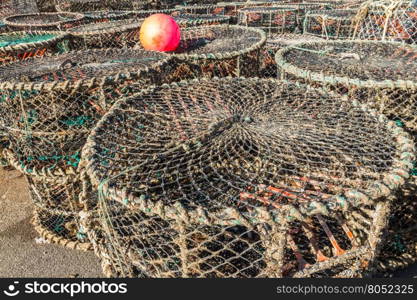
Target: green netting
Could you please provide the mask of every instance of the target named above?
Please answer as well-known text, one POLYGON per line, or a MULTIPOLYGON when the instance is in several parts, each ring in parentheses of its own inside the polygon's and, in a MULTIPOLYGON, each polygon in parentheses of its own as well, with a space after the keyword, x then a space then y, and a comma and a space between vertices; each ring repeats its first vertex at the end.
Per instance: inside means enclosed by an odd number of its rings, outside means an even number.
POLYGON ((30 33, 28 34, 23 34, 22 36, 18 36, 12 35, 14 36, 6 35, 0 35, 0 47, 4 47, 12 45, 16 45, 26 43, 34 43, 46 41, 50 40, 53 38, 57 37, 57 35, 48 33, 36 35, 30 33))

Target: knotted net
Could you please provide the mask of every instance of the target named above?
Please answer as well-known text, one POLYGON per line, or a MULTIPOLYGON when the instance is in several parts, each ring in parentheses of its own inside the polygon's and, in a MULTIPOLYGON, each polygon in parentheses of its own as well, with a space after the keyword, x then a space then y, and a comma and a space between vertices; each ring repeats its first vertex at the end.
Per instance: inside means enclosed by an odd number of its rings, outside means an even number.
POLYGON ((99 197, 99 223, 87 227, 87 235, 99 237, 105 250, 106 263, 111 264, 114 276, 167 277, 206 277, 359 276, 375 253, 385 224, 390 194, 406 181, 414 152, 414 145, 408 135, 384 117, 348 101, 339 101, 338 97, 324 91, 290 83, 259 79, 228 78, 183 82, 153 88, 117 102, 92 132, 83 151, 86 170, 99 197))

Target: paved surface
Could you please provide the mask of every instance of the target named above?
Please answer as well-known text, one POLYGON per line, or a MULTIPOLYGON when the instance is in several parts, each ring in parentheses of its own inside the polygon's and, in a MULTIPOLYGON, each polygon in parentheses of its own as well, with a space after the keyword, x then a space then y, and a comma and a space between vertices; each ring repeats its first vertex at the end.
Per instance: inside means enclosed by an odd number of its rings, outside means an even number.
MULTIPOLYGON (((102 277, 101 270, 98 258, 92 253, 88 253, 67 249, 63 247, 50 244, 37 244, 35 240, 37 236, 30 223, 33 209, 32 205, 30 201, 24 177, 19 177, 18 171, 6 171, 0 167, 0 211, 1 215, 0 222, 0 277, 102 277)), ((395 273, 395 277, 417 277, 417 264, 409 269, 395 273)))
POLYGON ((98 258, 92 253, 88 253, 67 249, 63 247, 50 244, 38 244, 34 241, 38 236, 30 224, 33 208, 30 202, 25 180, 17 171, 9 171, 7 172, 0 168, 0 277, 100 277, 102 276, 98 258))

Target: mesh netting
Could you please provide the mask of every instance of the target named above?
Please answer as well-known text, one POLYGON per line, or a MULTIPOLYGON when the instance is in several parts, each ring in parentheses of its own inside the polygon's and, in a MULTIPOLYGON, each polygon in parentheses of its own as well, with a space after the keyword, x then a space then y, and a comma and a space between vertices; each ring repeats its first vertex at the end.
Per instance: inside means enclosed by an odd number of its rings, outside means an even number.
POLYGON ((398 269, 402 269, 407 267, 417 261, 417 196, 416 198, 417 189, 416 180, 414 179, 413 185, 406 188, 398 194, 395 204, 395 208, 390 217, 387 236, 384 239, 384 244, 377 259, 377 268, 380 274, 386 274, 398 269))
POLYGON ((412 46, 389 42, 367 41, 325 41, 327 42, 308 43, 281 50, 277 54, 277 64, 288 74, 300 80, 315 84, 326 85, 344 94, 349 93, 358 100, 369 103, 376 109, 394 120, 398 120, 399 125, 404 125, 413 130, 417 130, 416 96, 415 91, 417 87, 415 80, 417 69, 417 48, 412 46))
POLYGON ((275 61, 275 55, 277 51, 285 47, 291 46, 300 43, 318 41, 323 40, 320 38, 315 36, 299 34, 290 34, 281 34, 271 35, 267 40, 262 52, 259 76, 269 78, 267 77, 280 78, 281 76, 281 72, 278 67, 275 61))
POLYGON ((160 83, 164 76, 160 74, 169 73, 169 58, 161 53, 136 50, 120 49, 103 49, 72 52, 61 55, 39 59, 29 59, 22 62, 14 63, 0 67, 1 80, 0 85, 1 94, 0 109, 2 117, 1 122, 4 127, 10 141, 10 147, 18 158, 25 158, 26 167, 31 169, 45 167, 52 170, 56 168, 77 167, 80 159, 79 152, 90 130, 97 120, 102 116, 118 97, 128 95, 131 90, 128 85, 133 81, 142 84, 142 88, 148 84, 160 83))
POLYGON ((47 32, 43 31, 35 32, 30 32, 19 31, 0 34, 0 65, 8 63, 17 60, 26 59, 32 57, 41 57, 45 55, 63 52, 68 50, 66 43, 67 43, 67 37, 63 34, 59 32, 47 32))
POLYGON ((346 39, 351 37, 353 33, 353 18, 355 17, 357 10, 326 10, 324 11, 311 11, 307 13, 305 17, 303 26, 305 34, 309 34, 322 37, 326 39, 346 39))
POLYGON ((417 39, 417 7, 414 1, 406 0, 385 0, 383 1, 367 1, 361 6, 356 17, 355 32, 355 38, 364 39, 388 40, 403 41, 412 43, 416 43, 417 39))
POLYGON ((395 123, 349 101, 337 101, 339 97, 325 91, 273 80, 228 78, 185 82, 154 88, 116 103, 93 131, 83 151, 87 172, 99 197, 99 228, 97 232, 107 247, 116 276, 193 277, 357 276, 373 256, 386 221, 389 196, 406 180, 414 154, 414 143, 395 123))
POLYGON ((81 20, 83 20, 84 16, 83 14, 75 13, 67 13, 61 12, 59 13, 49 13, 27 14, 9 16, 4 19, 5 24, 12 29, 17 30, 52 30, 50 29, 59 30, 63 30, 79 24, 81 20))
POLYGON ((265 43, 266 39, 265 33, 262 30, 240 26, 219 25, 209 26, 193 27, 182 30, 182 35, 180 44, 174 55, 179 63, 177 70, 172 75, 171 81, 177 81, 183 79, 197 78, 203 76, 211 77, 216 76, 222 77, 227 76, 253 76, 258 74, 260 50, 265 43))
POLYGON ((123 20, 94 23, 77 26, 67 30, 71 37, 71 48, 75 50, 97 48, 123 48, 121 47, 133 48, 140 43, 139 38, 140 27, 143 20, 137 19, 129 19, 123 20))
POLYGON ((38 12, 38 8, 36 2, 36 0, 2 0, 0 4, 0 17, 8 16, 16 14, 34 13, 38 12))

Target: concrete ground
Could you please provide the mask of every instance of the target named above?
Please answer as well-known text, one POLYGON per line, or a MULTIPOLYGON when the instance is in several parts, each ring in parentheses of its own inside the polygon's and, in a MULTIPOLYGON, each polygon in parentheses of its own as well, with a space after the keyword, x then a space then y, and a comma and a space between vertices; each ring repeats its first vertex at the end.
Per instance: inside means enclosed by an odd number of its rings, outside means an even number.
POLYGON ((34 241, 38 237, 30 222, 32 215, 33 207, 30 201, 24 177, 21 177, 17 171, 6 171, 0 167, 0 277, 61 277, 65 278, 72 277, 102 277, 101 269, 98 258, 91 252, 89 253, 67 249, 60 246, 49 244, 39 244, 34 241))
MULTIPOLYGON (((17 171, 6 171, 0 167, 0 277, 58 277, 62 278, 75 277, 102 277, 101 269, 98 258, 91 252, 88 253, 74 250, 67 249, 63 247, 51 244, 39 244, 35 242, 37 234, 33 229, 30 220, 32 216, 33 207, 29 198, 28 192, 25 180, 17 171)), ((397 272, 392 276, 399 277, 417 277, 417 264, 406 270, 397 272)))

